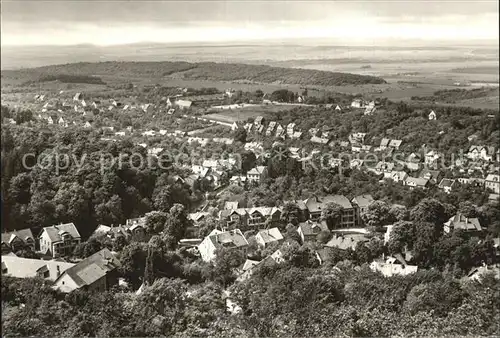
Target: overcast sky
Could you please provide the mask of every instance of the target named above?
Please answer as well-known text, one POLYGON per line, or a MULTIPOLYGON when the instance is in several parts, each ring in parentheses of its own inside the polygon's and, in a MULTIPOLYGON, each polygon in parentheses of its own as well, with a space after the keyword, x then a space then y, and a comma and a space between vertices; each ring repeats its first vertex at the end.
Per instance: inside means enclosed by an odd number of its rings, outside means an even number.
POLYGON ((363 42, 374 42, 385 39, 419 39, 431 42, 437 40, 477 40, 498 39, 498 1, 432 1, 418 0, 408 1, 254 1, 141 1, 55 0, 51 1, 35 0, 2 0, 1 45, 68 45, 88 43, 99 45, 107 45, 143 42, 242 42, 260 40, 284 40, 317 38, 330 39, 334 42, 356 41, 363 42))

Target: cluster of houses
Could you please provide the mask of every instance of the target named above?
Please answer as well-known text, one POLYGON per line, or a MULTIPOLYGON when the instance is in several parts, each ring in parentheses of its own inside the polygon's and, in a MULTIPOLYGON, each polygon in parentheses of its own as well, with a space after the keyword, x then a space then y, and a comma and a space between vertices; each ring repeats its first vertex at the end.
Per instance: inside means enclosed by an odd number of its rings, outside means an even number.
MULTIPOLYGON (((76 226, 72 223, 44 227, 37 237, 33 236, 31 229, 25 229, 2 233, 2 275, 22 278, 39 277, 53 282, 53 288, 66 293, 82 288, 101 291, 107 290, 118 283, 117 268, 121 265, 115 253, 104 249, 82 260, 74 262, 66 262, 64 258, 72 255, 75 249, 83 241, 76 226), (28 249, 39 254, 43 259, 24 258, 16 256, 16 251, 28 249)), ((122 236, 140 241, 145 239, 145 217, 127 220, 126 225, 112 226, 100 225, 93 233, 105 235, 112 239, 122 236)))

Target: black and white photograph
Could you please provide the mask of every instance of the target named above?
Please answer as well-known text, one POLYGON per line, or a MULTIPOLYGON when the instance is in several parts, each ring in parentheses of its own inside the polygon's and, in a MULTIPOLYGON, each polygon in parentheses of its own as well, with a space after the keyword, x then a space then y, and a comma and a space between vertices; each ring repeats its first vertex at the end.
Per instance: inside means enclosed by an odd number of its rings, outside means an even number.
POLYGON ((185 0, 1 0, 1 10, 1 320, 1 337, 256 337, 500 337, 500 171, 499 0, 185 0))

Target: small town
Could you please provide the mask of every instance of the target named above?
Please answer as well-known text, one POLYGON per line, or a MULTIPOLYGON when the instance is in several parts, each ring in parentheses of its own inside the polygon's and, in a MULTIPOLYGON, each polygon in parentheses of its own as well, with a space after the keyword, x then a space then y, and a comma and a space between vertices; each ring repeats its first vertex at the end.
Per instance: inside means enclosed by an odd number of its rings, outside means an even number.
MULTIPOLYGON (((450 336, 495 336, 499 334, 500 250, 500 123, 498 86, 480 82, 477 71, 447 71, 392 73, 392 66, 363 61, 358 71, 291 66, 277 57, 275 61, 208 62, 204 59, 141 61, 86 61, 57 62, 2 70, 1 139, 2 206, 2 330, 6 337, 43 336, 217 337, 450 336), (388 67, 382 73, 369 73, 376 67, 388 67)), ((218 47, 199 45, 178 50, 193 48, 211 55, 218 47)), ((273 61, 272 46, 264 50, 273 61)))

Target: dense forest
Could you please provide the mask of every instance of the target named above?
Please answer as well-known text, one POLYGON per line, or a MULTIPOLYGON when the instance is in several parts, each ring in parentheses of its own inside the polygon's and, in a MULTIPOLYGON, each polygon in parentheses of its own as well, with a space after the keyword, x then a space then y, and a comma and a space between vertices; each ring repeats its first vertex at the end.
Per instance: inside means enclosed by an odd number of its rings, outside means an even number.
POLYGON ((263 65, 204 63, 170 62, 102 62, 100 63, 77 63, 11 71, 2 71, 2 76, 10 78, 23 78, 35 80, 43 76, 77 75, 99 74, 99 76, 139 76, 169 77, 191 79, 221 81, 249 81, 259 83, 276 83, 310 85, 333 86, 355 84, 375 84, 386 83, 382 78, 370 76, 314 70, 272 67, 263 65))
POLYGON ((411 97, 411 100, 416 101, 428 101, 433 102, 452 103, 456 103, 457 101, 473 99, 499 95, 499 91, 498 88, 485 88, 463 89, 458 88, 456 89, 441 90, 434 92, 432 96, 427 96, 423 97, 415 96, 411 97))
POLYGON ((99 77, 95 76, 80 75, 62 74, 58 74, 56 75, 41 75, 38 79, 31 81, 26 82, 25 85, 35 84, 38 83, 45 82, 58 81, 64 83, 77 83, 98 84, 103 85, 107 84, 99 77))
MULTIPOLYGON (((220 252, 217 258, 219 264, 216 268, 205 266, 196 268, 185 252, 164 252, 156 247, 157 255, 163 257, 160 264, 170 272, 170 277, 158 278, 139 295, 122 287, 101 293, 78 291, 65 295, 52 290, 43 280, 30 279, 18 280, 2 278, 2 329, 4 337, 49 336, 160 336, 185 337, 199 336, 214 337, 277 337, 388 336, 420 337, 425 336, 494 336, 500 333, 498 324, 500 320, 499 283, 490 274, 478 281, 459 281, 450 274, 432 270, 422 271, 403 277, 386 277, 371 271, 366 266, 356 267, 349 261, 318 266, 311 251, 306 248, 294 248, 285 253, 285 263, 262 266, 246 281, 227 286, 223 276, 230 276, 232 264, 241 263, 241 257, 230 260, 220 252), (227 298, 241 307, 241 312, 233 314, 226 309, 227 298)), ((144 244, 154 249, 154 243, 144 244)))

